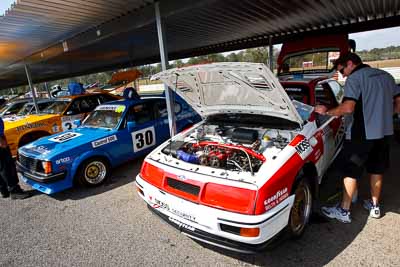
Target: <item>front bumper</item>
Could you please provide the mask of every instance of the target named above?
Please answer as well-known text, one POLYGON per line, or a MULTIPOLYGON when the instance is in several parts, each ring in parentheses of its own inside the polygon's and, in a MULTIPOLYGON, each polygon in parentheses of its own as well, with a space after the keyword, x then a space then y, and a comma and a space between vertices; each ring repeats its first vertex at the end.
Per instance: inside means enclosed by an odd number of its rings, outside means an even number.
POLYGON ((65 171, 60 173, 54 174, 49 174, 33 173, 17 161, 16 164, 18 175, 21 180, 35 189, 46 194, 52 194, 66 189, 73 186, 71 181, 70 183, 68 178, 67 180, 67 172, 65 171))
POLYGON ((146 182, 138 175, 136 179, 136 185, 139 190, 139 196, 144 199, 152 211, 184 234, 196 240, 212 245, 242 253, 252 253, 264 250, 267 245, 286 227, 289 218, 290 210, 293 204, 294 197, 292 195, 273 209, 261 215, 247 215, 224 211, 219 209, 197 204, 174 196, 159 189, 146 182), (245 237, 225 231, 221 230, 221 225, 225 225, 242 228, 260 228, 260 234, 256 237, 245 237))
POLYGON ((47 184, 48 183, 52 183, 65 179, 66 176, 66 172, 63 172, 55 174, 49 174, 33 173, 17 161, 16 163, 17 171, 18 172, 30 179, 34 181, 47 184))

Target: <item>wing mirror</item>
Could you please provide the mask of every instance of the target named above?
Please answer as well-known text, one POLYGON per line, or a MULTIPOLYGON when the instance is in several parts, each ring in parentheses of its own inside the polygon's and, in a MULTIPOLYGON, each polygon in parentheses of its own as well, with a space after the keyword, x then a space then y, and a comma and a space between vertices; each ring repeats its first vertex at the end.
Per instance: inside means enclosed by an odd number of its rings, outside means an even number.
POLYGON ((132 121, 128 121, 130 122, 127 122, 127 128, 129 132, 132 132, 136 126, 136 122, 132 121))
POLYGON ((73 124, 77 126, 77 127, 81 126, 82 122, 81 124, 81 120, 77 119, 73 121, 73 124))

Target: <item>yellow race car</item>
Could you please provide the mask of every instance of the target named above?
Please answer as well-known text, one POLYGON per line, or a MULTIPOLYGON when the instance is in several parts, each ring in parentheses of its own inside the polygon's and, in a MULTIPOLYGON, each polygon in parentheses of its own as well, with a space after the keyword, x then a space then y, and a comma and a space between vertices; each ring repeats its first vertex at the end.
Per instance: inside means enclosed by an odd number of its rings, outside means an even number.
POLYGON ((18 148, 42 137, 74 128, 74 120, 82 119, 98 105, 109 101, 119 99, 120 97, 103 92, 99 93, 95 93, 69 96, 58 98, 49 106, 38 114, 5 118, 4 121, 5 136, 6 136, 13 156, 16 156, 18 148))

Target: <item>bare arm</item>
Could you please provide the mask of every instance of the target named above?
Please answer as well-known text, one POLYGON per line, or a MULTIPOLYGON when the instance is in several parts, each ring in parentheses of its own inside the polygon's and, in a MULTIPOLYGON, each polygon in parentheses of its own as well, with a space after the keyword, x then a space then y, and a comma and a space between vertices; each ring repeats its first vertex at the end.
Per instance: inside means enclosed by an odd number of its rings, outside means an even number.
POLYGON ((355 108, 356 102, 352 100, 346 100, 338 106, 332 109, 328 110, 324 112, 324 109, 322 108, 316 107, 315 111, 323 115, 336 116, 341 116, 353 113, 355 108))

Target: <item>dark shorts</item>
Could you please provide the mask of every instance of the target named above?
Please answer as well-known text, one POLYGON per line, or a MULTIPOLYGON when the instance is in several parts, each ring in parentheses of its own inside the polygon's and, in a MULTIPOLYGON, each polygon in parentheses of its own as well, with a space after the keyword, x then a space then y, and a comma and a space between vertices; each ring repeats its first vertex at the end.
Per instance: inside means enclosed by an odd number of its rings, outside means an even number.
POLYGON ((364 167, 369 174, 383 174, 390 167, 390 160, 389 156, 390 152, 390 137, 386 137, 382 139, 370 140, 358 143, 345 140, 343 148, 338 157, 337 162, 337 166, 345 177, 350 177, 356 179, 362 178, 364 167))

